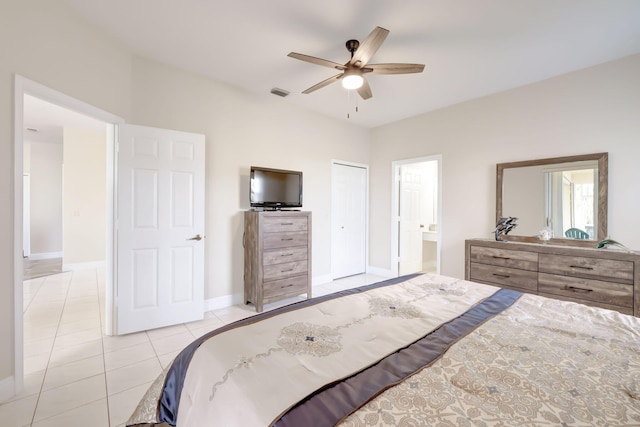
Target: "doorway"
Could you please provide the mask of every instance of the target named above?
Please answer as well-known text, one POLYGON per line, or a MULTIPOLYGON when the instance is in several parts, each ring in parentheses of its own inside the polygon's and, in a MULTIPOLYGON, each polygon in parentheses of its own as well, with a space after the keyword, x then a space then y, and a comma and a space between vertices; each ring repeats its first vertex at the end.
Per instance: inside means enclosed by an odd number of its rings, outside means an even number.
MULTIPOLYGON (((107 168, 106 161, 107 123, 83 115, 33 96, 24 94, 24 116, 23 165, 25 174, 29 174, 30 180, 23 180, 25 265, 32 264, 35 273, 45 273, 50 270, 39 271, 38 264, 56 266, 51 272, 59 272, 103 264, 106 256, 105 227, 106 203, 106 182, 107 168)), ((25 279, 29 269, 25 268, 25 279)))
POLYGON ((368 190, 368 166, 348 162, 332 161, 332 168, 331 253, 332 280, 353 275, 366 273, 367 246, 368 190))
MULTIPOLYGON (((25 97, 30 96, 47 102, 59 107, 104 123, 107 130, 106 155, 106 182, 113 182, 114 147, 113 129, 115 124, 125 123, 122 119, 116 116, 42 85, 21 76, 15 76, 14 105, 14 213, 13 217, 14 233, 13 267, 14 305, 14 322, 15 326, 14 337, 14 387, 17 393, 23 388, 24 374, 23 327, 23 268, 24 184, 23 178, 24 170, 25 111, 25 97)), ((107 205, 106 224, 106 284, 107 294, 105 299, 107 316, 110 318, 111 303, 112 299, 110 286, 112 282, 113 256, 112 244, 113 240, 113 186, 107 186, 106 201, 107 205)), ((106 321, 106 333, 111 334, 111 323, 106 321)))
POLYGON ((436 274, 440 272, 440 241, 441 231, 439 225, 441 221, 441 155, 426 157, 393 162, 392 221, 392 269, 396 276, 420 272, 436 274))

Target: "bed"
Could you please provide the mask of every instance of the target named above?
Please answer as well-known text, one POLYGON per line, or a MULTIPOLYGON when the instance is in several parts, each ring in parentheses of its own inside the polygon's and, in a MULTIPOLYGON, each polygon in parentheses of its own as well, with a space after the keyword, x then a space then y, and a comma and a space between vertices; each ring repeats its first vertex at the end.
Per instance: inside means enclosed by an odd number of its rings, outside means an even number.
POLYGON ((437 275, 421 274, 402 277, 297 303, 239 321, 208 333, 187 346, 153 383, 126 426, 177 425, 181 427, 204 426, 571 426, 640 426, 640 319, 611 311, 437 275))

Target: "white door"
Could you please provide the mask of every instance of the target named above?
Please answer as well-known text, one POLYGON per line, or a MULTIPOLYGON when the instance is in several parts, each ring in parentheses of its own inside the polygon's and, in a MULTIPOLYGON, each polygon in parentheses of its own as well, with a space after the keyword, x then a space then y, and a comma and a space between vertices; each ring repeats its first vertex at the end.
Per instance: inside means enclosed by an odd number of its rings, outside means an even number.
POLYGON ((332 248, 332 279, 364 273, 366 269, 366 239, 367 197, 367 169, 364 167, 338 163, 334 162, 332 166, 332 232, 331 236, 332 248))
POLYGON ((117 238, 116 283, 116 334, 123 334, 203 319, 204 258, 204 197, 205 143, 203 135, 131 125, 119 125, 118 130, 117 238))
POLYGON ((399 275, 421 272, 440 273, 440 233, 438 225, 441 214, 440 204, 440 155, 422 158, 404 160, 393 163, 394 176, 393 198, 394 218, 392 237, 392 262, 399 275))
POLYGON ((422 253, 423 231, 426 230, 424 222, 424 196, 423 191, 425 183, 425 178, 421 168, 411 165, 405 165, 400 168, 400 185, 399 192, 400 196, 399 211, 399 274, 401 275, 419 272, 422 270, 422 253))

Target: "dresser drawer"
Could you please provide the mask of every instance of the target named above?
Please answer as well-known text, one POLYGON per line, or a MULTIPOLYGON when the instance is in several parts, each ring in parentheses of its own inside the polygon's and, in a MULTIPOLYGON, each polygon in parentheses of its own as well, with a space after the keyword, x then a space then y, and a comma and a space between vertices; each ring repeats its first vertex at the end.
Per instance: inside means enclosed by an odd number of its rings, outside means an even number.
POLYGON ((592 301, 610 305, 626 307, 633 307, 633 285, 627 284, 616 283, 591 279, 557 275, 544 273, 539 273, 538 278, 538 289, 541 294, 550 294, 562 296, 567 299, 576 299, 592 301))
POLYGON ((264 233, 263 238, 263 249, 271 249, 298 246, 306 246, 308 242, 308 234, 305 230, 300 232, 292 232, 270 233, 264 233))
POLYGON ((304 275, 268 282, 265 282, 263 286, 263 296, 265 300, 278 297, 285 294, 299 294, 308 292, 308 277, 305 273, 304 275))
POLYGON ((629 284, 634 284, 634 263, 630 261, 617 260, 575 256, 540 254, 539 267, 540 272, 572 276, 598 279, 629 284))
POLYGON ((279 279, 307 273, 308 271, 308 263, 306 259, 302 261, 290 262, 286 263, 264 266, 263 271, 263 275, 264 281, 276 280, 279 279))
POLYGON ((307 246, 299 246, 295 247, 289 247, 277 249, 265 250, 263 253, 263 266, 279 264, 296 261, 307 260, 308 258, 308 250, 307 246))
POLYGON ((268 233, 276 232, 307 231, 308 227, 308 221, 306 217, 297 217, 277 216, 271 217, 265 216, 262 221, 263 232, 268 233))
POLYGON ((470 280, 493 284, 500 286, 504 286, 513 287, 533 292, 537 291, 538 272, 504 267, 494 266, 483 264, 471 263, 470 274, 470 280))
POLYGON ((478 246, 471 246, 470 251, 470 261, 476 263, 493 265, 497 266, 515 268, 523 270, 537 271, 538 267, 538 254, 534 252, 506 249, 502 249, 478 246))

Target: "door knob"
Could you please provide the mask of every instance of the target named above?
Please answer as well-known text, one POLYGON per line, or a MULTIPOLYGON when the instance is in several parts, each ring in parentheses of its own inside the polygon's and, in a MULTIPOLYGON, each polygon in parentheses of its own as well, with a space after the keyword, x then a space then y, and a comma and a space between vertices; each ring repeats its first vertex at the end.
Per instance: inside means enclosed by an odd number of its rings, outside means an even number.
POLYGON ((194 240, 198 241, 202 240, 203 237, 198 234, 197 235, 191 238, 186 239, 189 240, 194 240))

